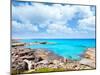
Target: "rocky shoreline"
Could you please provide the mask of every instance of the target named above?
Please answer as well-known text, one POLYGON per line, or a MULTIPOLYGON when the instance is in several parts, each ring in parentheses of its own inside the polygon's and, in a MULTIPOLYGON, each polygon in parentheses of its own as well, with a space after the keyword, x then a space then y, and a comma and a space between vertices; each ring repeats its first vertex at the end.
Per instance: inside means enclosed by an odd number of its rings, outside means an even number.
POLYGON ((12 40, 13 44, 12 42, 12 47, 20 46, 24 46, 37 45, 42 44, 46 45, 51 44, 57 44, 54 42, 50 42, 42 41, 38 41, 26 43, 19 42, 14 40, 12 40))
MULTIPOLYGON (((88 48, 84 54, 81 60, 76 61, 67 59, 57 55, 52 52, 51 52, 46 49, 35 49, 25 48, 24 45, 20 44, 18 45, 13 45, 12 48, 11 52, 12 52, 11 54, 12 58, 11 63, 11 67, 12 75, 20 74, 21 73, 26 73, 24 74, 31 73, 46 72, 64 71, 79 70, 83 70, 94 69, 96 68, 95 63, 96 63, 95 60, 95 48, 88 48)), ((18 41, 17 43, 19 43, 18 41)), ((14 44, 13 42, 12 44, 14 44)))

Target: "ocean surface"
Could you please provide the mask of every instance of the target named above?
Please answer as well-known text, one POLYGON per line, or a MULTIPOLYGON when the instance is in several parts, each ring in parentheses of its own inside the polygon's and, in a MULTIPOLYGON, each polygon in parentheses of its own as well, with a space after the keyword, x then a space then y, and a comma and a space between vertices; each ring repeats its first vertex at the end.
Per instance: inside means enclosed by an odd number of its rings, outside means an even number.
POLYGON ((41 41, 46 42, 55 43, 53 44, 43 44, 35 45, 27 46, 25 47, 34 49, 39 48, 46 48, 46 49, 51 51, 60 56, 64 56, 63 57, 68 59, 77 60, 81 59, 82 55, 83 55, 87 48, 95 48, 96 46, 96 40, 94 39, 21 39, 20 42, 28 43, 35 42, 43 42, 41 41))

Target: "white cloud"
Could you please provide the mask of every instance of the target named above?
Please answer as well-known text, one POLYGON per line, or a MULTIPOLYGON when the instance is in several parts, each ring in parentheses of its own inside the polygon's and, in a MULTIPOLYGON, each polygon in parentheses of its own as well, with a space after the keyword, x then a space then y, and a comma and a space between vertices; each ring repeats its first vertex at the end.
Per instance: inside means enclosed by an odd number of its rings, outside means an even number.
POLYGON ((41 32, 41 28, 44 28, 45 29, 44 34, 45 32, 52 33, 63 33, 65 36, 65 34, 76 35, 74 34, 80 35, 81 33, 84 34, 88 34, 86 33, 92 30, 92 32, 95 28, 95 23, 94 12, 92 11, 90 6, 86 6, 70 5, 66 5, 56 4, 50 5, 39 3, 33 3, 32 5, 16 6, 12 6, 12 15, 13 23, 12 21, 13 25, 13 31, 20 31, 35 32, 39 32, 44 33, 42 32, 41 32), (81 19, 78 20, 77 28, 72 29, 69 23, 68 25, 68 21, 72 20, 72 19, 77 17, 77 13, 81 19), (16 22, 19 21, 21 22, 16 22))
POLYGON ((92 11, 90 6, 77 6, 77 10, 80 14, 81 12, 81 17, 85 18, 90 17, 94 15, 92 11))
POLYGON ((65 25, 54 24, 50 24, 47 29, 47 32, 50 33, 59 33, 57 34, 62 33, 62 34, 65 33, 72 33, 72 29, 68 27, 65 25))
POLYGON ((29 21, 32 23, 39 23, 37 24, 54 21, 58 21, 67 22, 67 21, 72 19, 77 15, 75 14, 79 12, 80 14, 81 12, 81 17, 84 17, 82 16, 87 17, 93 15, 92 11, 91 11, 89 6, 79 6, 75 5, 77 6, 73 5, 66 5, 64 6, 60 4, 56 4, 52 5, 52 6, 39 3, 33 3, 33 5, 18 6, 12 6, 13 8, 12 13, 13 11, 13 18, 19 19, 24 22, 29 21), (85 12, 84 10, 85 8, 85 12))
POLYGON ((27 23, 23 24, 25 23, 21 23, 16 21, 12 21, 12 27, 13 31, 18 32, 24 31, 25 32, 29 31, 33 32, 37 32, 38 31, 38 27, 34 25, 27 23))
POLYGON ((78 21, 79 25, 79 27, 78 25, 79 29, 81 29, 91 31, 95 31, 95 16, 90 16, 92 17, 85 18, 78 21))

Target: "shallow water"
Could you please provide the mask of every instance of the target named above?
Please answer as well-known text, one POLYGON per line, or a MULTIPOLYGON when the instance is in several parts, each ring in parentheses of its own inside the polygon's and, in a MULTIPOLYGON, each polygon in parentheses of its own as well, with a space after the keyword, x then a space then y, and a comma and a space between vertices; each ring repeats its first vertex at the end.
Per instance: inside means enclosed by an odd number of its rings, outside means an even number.
POLYGON ((95 48, 95 39, 23 39, 19 41, 22 42, 26 43, 35 42, 43 42, 41 41, 46 42, 50 42, 55 44, 43 44, 35 45, 27 46, 25 47, 35 49, 38 48, 45 48, 51 51, 60 56, 64 56, 62 57, 75 60, 79 60, 84 52, 87 48, 95 48))

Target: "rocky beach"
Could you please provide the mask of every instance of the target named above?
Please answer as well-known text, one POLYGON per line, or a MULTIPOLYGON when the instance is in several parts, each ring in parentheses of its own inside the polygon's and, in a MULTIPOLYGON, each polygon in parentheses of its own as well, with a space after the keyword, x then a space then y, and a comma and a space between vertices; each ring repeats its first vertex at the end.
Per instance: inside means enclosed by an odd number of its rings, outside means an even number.
MULTIPOLYGON (((56 54, 52 52, 47 49, 43 48, 34 49, 28 48, 27 48, 24 46, 29 44, 19 42, 15 41, 17 40, 12 40, 11 55, 12 59, 11 60, 11 73, 12 75, 21 74, 37 73, 52 72, 71 71, 86 70, 94 69, 96 68, 95 53, 95 48, 87 48, 87 49, 81 57, 83 57, 79 60, 73 60, 65 58, 56 54)), ((43 42, 34 42, 36 43, 32 43, 28 45, 35 44, 53 44, 55 43, 43 42)))

